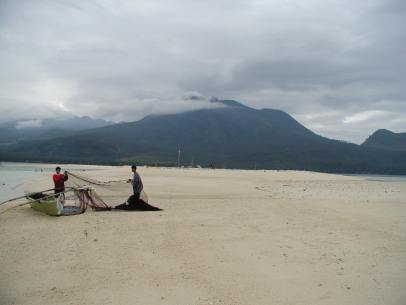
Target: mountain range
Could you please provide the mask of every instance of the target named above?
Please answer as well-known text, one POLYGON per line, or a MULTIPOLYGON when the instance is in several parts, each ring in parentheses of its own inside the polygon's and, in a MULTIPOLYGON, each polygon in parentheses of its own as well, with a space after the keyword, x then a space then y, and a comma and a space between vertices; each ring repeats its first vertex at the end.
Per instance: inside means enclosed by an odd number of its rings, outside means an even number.
POLYGON ((271 109, 253 109, 235 101, 212 99, 219 107, 197 110, 175 114, 150 116, 136 122, 122 123, 87 129, 65 131, 60 134, 43 138, 26 139, 0 145, 0 159, 8 161, 68 162, 110 164, 127 164, 131 163, 176 166, 179 159, 181 165, 200 165, 206 167, 237 168, 285 169, 308 170, 345 173, 369 173, 406 174, 406 148, 405 135, 379 130, 360 145, 329 139, 316 134, 299 123, 283 111, 271 109))

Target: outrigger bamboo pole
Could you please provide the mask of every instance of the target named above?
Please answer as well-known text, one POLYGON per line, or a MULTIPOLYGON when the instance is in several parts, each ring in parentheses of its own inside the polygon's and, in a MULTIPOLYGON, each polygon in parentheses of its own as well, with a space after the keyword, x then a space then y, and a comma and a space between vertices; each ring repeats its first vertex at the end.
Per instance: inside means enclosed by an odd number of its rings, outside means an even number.
MULTIPOLYGON (((64 193, 67 191, 78 189, 86 189, 82 187, 78 188, 71 187, 67 187, 65 190, 65 191, 53 194, 45 195, 44 197, 37 199, 31 201, 31 202, 35 202, 38 201, 64 193)), ((0 203, 0 205, 2 205, 9 202, 15 201, 19 199, 27 198, 30 194, 34 194, 32 193, 28 193, 28 194, 21 196, 15 198, 9 199, 0 203)), ((41 193, 50 191, 55 190, 53 187, 52 189, 42 190, 44 191, 36 192, 37 193, 41 193)))

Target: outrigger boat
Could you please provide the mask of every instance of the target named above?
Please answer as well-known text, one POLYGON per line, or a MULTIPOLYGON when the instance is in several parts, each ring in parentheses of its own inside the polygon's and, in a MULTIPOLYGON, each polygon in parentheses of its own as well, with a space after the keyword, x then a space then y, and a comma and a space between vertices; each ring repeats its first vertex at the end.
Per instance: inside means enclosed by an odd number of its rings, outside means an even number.
POLYGON ((40 192, 27 194, 26 197, 30 205, 33 209, 51 216, 64 216, 81 214, 86 211, 88 204, 95 210, 111 210, 111 207, 107 206, 92 190, 92 189, 88 187, 72 188, 66 188, 65 191, 55 194, 53 189, 40 192))

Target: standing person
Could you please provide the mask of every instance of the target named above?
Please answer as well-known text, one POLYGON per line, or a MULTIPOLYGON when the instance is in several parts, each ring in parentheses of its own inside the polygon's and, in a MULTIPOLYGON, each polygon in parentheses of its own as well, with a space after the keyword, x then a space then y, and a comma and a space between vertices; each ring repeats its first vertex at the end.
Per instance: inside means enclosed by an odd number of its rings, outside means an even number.
POLYGON ((53 176, 53 179, 55 187, 54 188, 55 194, 60 193, 65 191, 65 184, 64 184, 68 179, 68 174, 66 170, 63 174, 59 173, 61 172, 61 168, 59 166, 55 168, 56 172, 53 176))
POLYGON ((127 180, 128 183, 132 183, 133 191, 133 195, 130 196, 125 203, 115 206, 114 209, 121 210, 147 211, 161 211, 162 209, 151 205, 147 202, 140 198, 141 193, 143 190, 143 184, 141 178, 137 172, 137 167, 132 164, 131 169, 133 173, 133 178, 127 180))
POLYGON ((135 202, 139 200, 140 199, 140 195, 143 189, 143 184, 141 178, 137 172, 137 168, 136 165, 132 165, 131 170, 132 168, 133 175, 133 179, 131 179, 131 181, 133 189, 133 199, 135 202))

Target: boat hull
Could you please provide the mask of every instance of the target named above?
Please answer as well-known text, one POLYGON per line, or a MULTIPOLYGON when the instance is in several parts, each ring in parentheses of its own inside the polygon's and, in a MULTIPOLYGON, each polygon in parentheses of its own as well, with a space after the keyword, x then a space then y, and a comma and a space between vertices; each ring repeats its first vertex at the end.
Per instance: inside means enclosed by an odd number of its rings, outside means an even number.
POLYGON ((76 205, 70 205, 71 202, 65 200, 65 194, 62 194, 57 197, 52 194, 33 193, 33 194, 27 196, 28 201, 29 200, 31 208, 35 210, 46 214, 52 216, 64 216, 75 215, 83 213, 86 209, 86 205, 74 206, 76 205))
POLYGON ((60 209, 58 209, 57 202, 56 198, 47 199, 47 200, 34 201, 34 200, 29 198, 31 208, 37 211, 53 216, 58 216, 62 215, 60 209))

